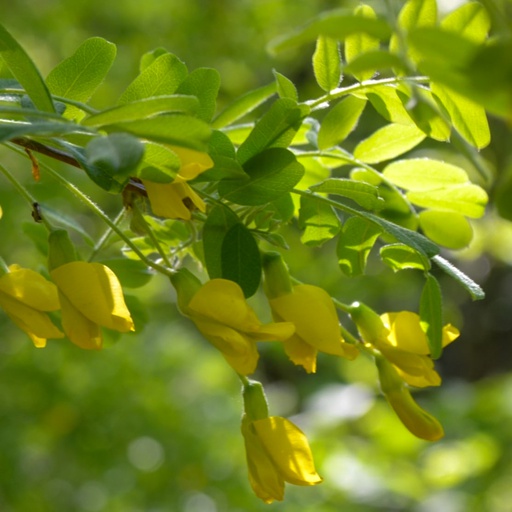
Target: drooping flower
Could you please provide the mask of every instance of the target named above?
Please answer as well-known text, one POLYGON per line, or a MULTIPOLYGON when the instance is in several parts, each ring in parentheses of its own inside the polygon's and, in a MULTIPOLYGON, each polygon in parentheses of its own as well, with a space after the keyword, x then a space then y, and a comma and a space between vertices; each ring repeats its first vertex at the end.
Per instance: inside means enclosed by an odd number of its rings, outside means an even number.
POLYGON ((274 320, 292 322, 295 326, 295 334, 288 339, 284 341, 284 349, 291 361, 297 365, 302 365, 308 373, 316 372, 316 361, 318 351, 354 360, 359 352, 356 346, 344 342, 341 335, 339 321, 332 299, 326 291, 316 286, 303 284, 293 286, 290 281, 287 269, 284 262, 278 253, 266 253, 263 258, 265 275, 265 289, 274 320))
POLYGON ((0 276, 0 306, 17 326, 27 333, 37 348, 45 347, 48 338, 61 338, 65 335, 54 325, 46 312, 56 311, 60 308, 56 286, 36 272, 29 269, 24 269, 17 265, 11 265, 8 272, 0 276))
MULTIPOLYGON (((386 313, 379 316, 363 304, 355 303, 351 308, 351 315, 359 330, 364 341, 378 350, 393 364, 403 380, 409 384, 416 387, 437 386, 441 383, 441 378, 434 368, 434 364, 430 356, 430 351, 426 334, 421 327, 419 314, 408 311, 386 313)), ((449 323, 443 329, 442 347, 446 346, 459 336, 459 331, 449 323)))
POLYGON ((62 324, 64 331, 69 339, 78 346, 85 349, 101 349, 103 340, 101 329, 103 327, 121 332, 134 331, 134 325, 129 311, 126 306, 121 286, 114 272, 104 265, 97 263, 91 263, 80 261, 74 261, 60 266, 52 270, 50 274, 58 289, 62 313, 62 324))
POLYGON ((290 337, 294 331, 294 325, 288 322, 262 324, 253 310, 247 303, 239 285, 232 281, 224 279, 213 279, 202 285, 187 269, 182 269, 170 279, 178 292, 178 301, 181 311, 193 321, 202 335, 220 351, 231 366, 241 375, 249 375, 255 371, 259 356, 256 345, 256 341, 282 341, 290 337))
POLYGON ((178 174, 173 182, 169 183, 158 183, 143 179, 142 181, 145 187, 154 214, 165 218, 189 220, 191 217, 191 210, 198 209, 203 212, 206 208, 205 203, 187 182, 213 166, 213 161, 207 153, 176 146, 169 146, 179 157, 181 164, 178 174))
POLYGON ((399 375, 396 367, 383 356, 379 355, 375 358, 380 380, 382 392, 393 409, 406 428, 417 437, 430 441, 436 441, 444 436, 444 431, 442 426, 437 419, 419 406, 414 400, 410 392, 399 375))
POLYGON ((316 471, 309 443, 304 433, 294 424, 285 418, 273 416, 255 420, 250 420, 248 416, 244 413, 241 429, 244 438, 250 483, 256 495, 266 503, 283 500, 285 482, 297 485, 306 486, 315 485, 321 483, 322 479, 316 471))
POLYGON ((121 332, 126 332, 134 330, 134 326, 130 313, 125 304, 122 288, 114 272, 103 264, 78 261, 75 249, 66 230, 58 229, 52 231, 49 236, 49 249, 48 264, 51 278, 57 286, 59 299, 61 307, 62 327, 67 337, 76 345, 85 349, 101 349, 103 342, 101 326, 121 332))

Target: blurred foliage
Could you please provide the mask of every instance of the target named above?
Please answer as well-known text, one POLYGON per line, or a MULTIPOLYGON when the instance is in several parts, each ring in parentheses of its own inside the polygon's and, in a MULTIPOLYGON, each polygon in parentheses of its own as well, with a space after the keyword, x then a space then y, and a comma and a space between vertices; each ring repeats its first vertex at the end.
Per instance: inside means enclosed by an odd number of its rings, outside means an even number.
MULTIPOLYGON (((83 352, 68 343, 51 343, 45 351, 35 350, 25 337, 1 316, 0 428, 0 510, 7 512, 103 511, 130 512, 177 510, 185 512, 233 512, 269 510, 255 499, 247 482, 242 438, 238 434, 240 412, 239 383, 217 352, 204 342, 176 311, 169 286, 161 276, 128 298, 140 333, 127 336, 100 353, 83 352), (141 313, 136 301, 150 302, 149 313, 141 313)), ((471 304, 457 284, 439 275, 446 297, 447 317, 463 328, 460 342, 448 348, 439 364, 444 382, 444 390, 418 393, 418 400, 444 423, 447 436, 435 445, 418 440, 404 429, 377 391, 374 366, 361 358, 353 364, 320 358, 321 371, 315 378, 288 364, 279 348, 266 347, 258 376, 266 383, 273 414, 288 415, 308 433, 324 483, 311 489, 289 488, 285 502, 271 505, 276 511, 355 512, 386 510, 424 512, 509 511, 512 498, 512 432, 512 348, 512 230, 509 199, 512 170, 510 130, 503 120, 491 118, 493 141, 481 154, 494 167, 494 182, 490 192, 498 201, 498 211, 475 223, 475 238, 470 248, 459 253, 461 268, 485 289, 487 301, 471 304), (358 384, 346 384, 357 375, 358 384)), ((312 46, 273 59, 264 51, 267 41, 296 27, 323 10, 339 6, 339 1, 245 0, 170 2, 120 0, 116 6, 96 0, 65 2, 16 0, 2 13, 2 21, 45 72, 68 55, 87 37, 101 36, 118 44, 119 56, 109 81, 94 98, 99 107, 108 105, 137 73, 139 56, 160 45, 177 54, 192 68, 211 65, 222 73, 221 102, 271 80, 273 66, 301 85, 301 92, 314 87, 310 59, 312 46)), ((343 278, 330 257, 332 242, 310 251, 307 259, 287 260, 294 275, 317 283, 342 301, 356 296, 379 310, 416 309, 422 281, 412 270, 394 275, 375 258, 369 261, 369 276, 343 278)), ((2 249, 21 264, 38 266, 42 258, 17 242, 21 231, 38 231, 11 191, 2 186, 2 249)), ((458 157, 432 140, 417 147, 414 156, 433 155, 455 163, 458 157)), ((348 139, 352 147, 375 130, 380 120, 370 115, 348 139)), ((59 209, 98 235, 94 221, 62 200, 59 209)), ((28 161, 0 153, 27 174, 27 188, 31 187, 28 161)), ((61 166, 86 193, 91 184, 76 171, 61 166)), ((38 187, 38 196, 51 195, 51 185, 38 187)), ((95 199, 108 207, 107 197, 95 189, 95 199)), ((291 245, 300 243, 299 233, 291 232, 291 245)), ((464 162, 472 180, 478 175, 464 162)), ((456 2, 439 2, 447 10, 456 2)), ((497 2, 508 9, 511 3, 497 2)), ((255 300, 255 309, 264 307, 255 300)))

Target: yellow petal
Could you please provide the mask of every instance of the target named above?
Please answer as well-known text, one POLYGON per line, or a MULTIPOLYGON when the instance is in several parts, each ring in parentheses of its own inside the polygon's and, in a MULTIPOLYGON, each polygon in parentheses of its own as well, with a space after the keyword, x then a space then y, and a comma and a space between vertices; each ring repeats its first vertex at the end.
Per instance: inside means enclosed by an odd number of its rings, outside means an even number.
POLYGON ((20 302, 10 296, 0 292, 0 305, 15 324, 26 333, 27 333, 34 343, 36 347, 45 347, 47 338, 62 338, 63 334, 52 322, 46 313, 39 311, 20 302))
POLYGON ((187 312, 193 319, 197 318, 201 318, 217 322, 243 332, 256 332, 260 330, 262 325, 257 316, 247 303, 239 285, 232 281, 224 279, 213 279, 204 284, 193 297, 189 303, 187 312))
POLYGON ((161 217, 175 219, 191 220, 191 209, 196 208, 203 212, 207 209, 204 202, 192 188, 178 176, 174 182, 164 184, 143 180, 144 185, 154 214, 161 217))
POLYGON ((272 461, 267 454, 251 423, 244 416, 242 420, 242 434, 243 434, 249 473, 249 480, 255 494, 266 503, 269 504, 276 500, 281 502, 284 497, 284 480, 279 474, 272 461))
POLYGON ((290 360, 296 365, 301 365, 305 369, 307 373, 316 373, 316 365, 317 351, 315 348, 304 341, 299 336, 295 335, 283 342, 285 351, 290 360))
POLYGON ((281 476, 285 481, 297 485, 314 485, 319 483, 323 480, 316 472, 310 447, 305 434, 295 425, 287 419, 280 417, 270 417, 252 422, 254 429, 266 452, 281 476))
POLYGON ((384 324, 390 331, 387 341, 391 345, 406 351, 427 356, 430 352, 426 335, 421 328, 419 316, 415 313, 408 311, 393 313, 387 313, 380 316, 384 324))
POLYGON ((67 337, 76 345, 83 349, 98 350, 102 348, 102 334, 98 324, 88 319, 67 299, 65 295, 61 293, 60 298, 62 313, 62 325, 67 337))
POLYGON ((262 325, 259 330, 248 333, 251 338, 257 341, 283 341, 288 339, 295 333, 295 325, 290 322, 275 322, 262 325))
POLYGON ((59 309, 59 304, 57 290, 54 284, 47 280, 38 273, 28 269, 21 268, 16 265, 12 265, 9 272, 0 277, 0 291, 33 308, 42 311, 55 311, 59 309))
POLYGON ((91 321, 102 326, 121 332, 127 332, 134 329, 133 322, 125 303, 121 286, 115 274, 107 266, 97 263, 91 263, 76 261, 61 266, 55 269, 51 273, 52 278, 57 285, 60 291, 81 314, 91 321))
POLYGON ((219 323, 201 319, 192 318, 197 327, 204 337, 220 351, 227 361, 236 372, 242 375, 248 375, 254 373, 259 357, 255 343, 250 338, 227 326, 219 323))
POLYGON ((178 146, 170 146, 173 152, 177 154, 181 162, 181 166, 179 174, 183 179, 188 180, 193 179, 206 170, 213 167, 214 163, 210 156, 206 153, 191 149, 178 146))
POLYGON ((280 296, 269 300, 272 311, 282 320, 294 322, 296 329, 296 334, 304 341, 320 351, 334 355, 344 356, 345 352, 341 344, 342 340, 340 333, 339 320, 332 299, 326 291, 318 287, 310 285, 299 285, 294 287, 293 293, 280 296))
POLYGON ((445 347, 459 337, 460 333, 459 330, 450 324, 448 324, 443 327, 443 329, 442 346, 445 347))

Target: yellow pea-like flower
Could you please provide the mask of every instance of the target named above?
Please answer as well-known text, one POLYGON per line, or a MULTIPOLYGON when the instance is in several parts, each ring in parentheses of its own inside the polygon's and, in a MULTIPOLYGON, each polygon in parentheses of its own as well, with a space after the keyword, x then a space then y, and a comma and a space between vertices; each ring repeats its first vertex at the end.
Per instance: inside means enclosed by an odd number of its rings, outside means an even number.
POLYGON ((304 433, 292 422, 282 417, 268 417, 252 421, 245 414, 242 419, 242 433, 244 438, 250 483, 256 495, 266 503, 283 500, 285 483, 286 482, 296 485, 307 486, 319 484, 323 481, 316 471, 309 443, 304 433))
POLYGON ((203 212, 207 209, 204 202, 191 186, 186 183, 189 180, 193 179, 214 165, 213 161, 207 153, 201 152, 187 148, 175 146, 169 146, 178 156, 181 162, 181 166, 177 176, 173 182, 169 183, 158 183, 147 180, 142 180, 144 185, 154 214, 165 218, 189 220, 191 217, 191 210, 197 209, 203 212))
POLYGON ((193 321, 203 336, 219 350, 227 361, 238 374, 249 375, 255 371, 259 357, 256 345, 256 341, 282 341, 290 337, 294 331, 293 324, 286 322, 262 324, 252 308, 248 304, 239 285, 232 281, 224 279, 213 279, 202 286, 190 272, 182 269, 171 279, 178 293, 178 301, 181 311, 193 321))
MULTIPOLYGON (((441 382, 441 378, 434 368, 434 364, 430 356, 430 351, 427 337, 421 326, 419 315, 413 312, 405 311, 384 314, 379 316, 372 310, 363 304, 353 303, 350 313, 364 341, 370 346, 375 348, 392 363, 403 380, 415 387, 438 386, 441 382)), ((443 329, 442 347, 446 346, 459 336, 459 331, 449 323, 443 329)))
POLYGON ((101 326, 121 332, 134 331, 133 321, 125 303, 122 288, 114 272, 104 265, 97 263, 91 263, 80 261, 73 261, 54 268, 51 272, 52 279, 57 286, 62 312, 62 325, 65 333, 72 342, 84 349, 102 349, 102 339, 101 326))
POLYGON ((36 347, 41 348, 46 346, 47 338, 61 338, 65 335, 54 325, 46 313, 60 309, 57 290, 54 284, 48 281, 38 273, 29 269, 22 268, 17 265, 11 265, 8 272, 0 276, 0 306, 17 326, 27 333, 36 347))
POLYGON ((316 360, 318 351, 347 358, 351 360, 358 356, 359 351, 356 346, 344 342, 341 336, 338 316, 331 298, 325 290, 317 286, 302 284, 293 287, 291 293, 268 299, 275 321, 291 321, 295 326, 295 334, 284 342, 284 348, 291 361, 298 365, 302 365, 309 373, 316 372, 316 360))

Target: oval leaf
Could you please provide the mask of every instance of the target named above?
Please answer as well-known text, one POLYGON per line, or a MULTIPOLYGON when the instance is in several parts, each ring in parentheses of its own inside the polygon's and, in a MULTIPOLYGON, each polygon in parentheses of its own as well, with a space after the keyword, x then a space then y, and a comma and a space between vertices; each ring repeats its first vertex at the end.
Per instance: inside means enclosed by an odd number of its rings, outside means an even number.
POLYGON ((378 190, 375 186, 359 181, 340 178, 331 178, 310 187, 311 191, 339 195, 350 198, 366 209, 371 210, 377 209, 382 205, 379 199, 378 190))
POLYGON ((473 231, 470 223, 464 216, 458 213, 438 211, 436 210, 426 210, 419 213, 419 220, 421 228, 427 237, 438 244, 451 249, 461 249, 468 246, 473 237, 473 231))
POLYGON ((328 92, 336 88, 339 84, 341 80, 341 59, 339 45, 338 41, 326 36, 319 36, 316 43, 316 48, 313 57, 313 68, 315 77, 318 84, 324 91, 328 92))
POLYGON ((406 269, 417 269, 427 271, 431 268, 430 260, 411 247, 400 243, 383 246, 380 250, 380 256, 383 262, 395 271, 406 269))

